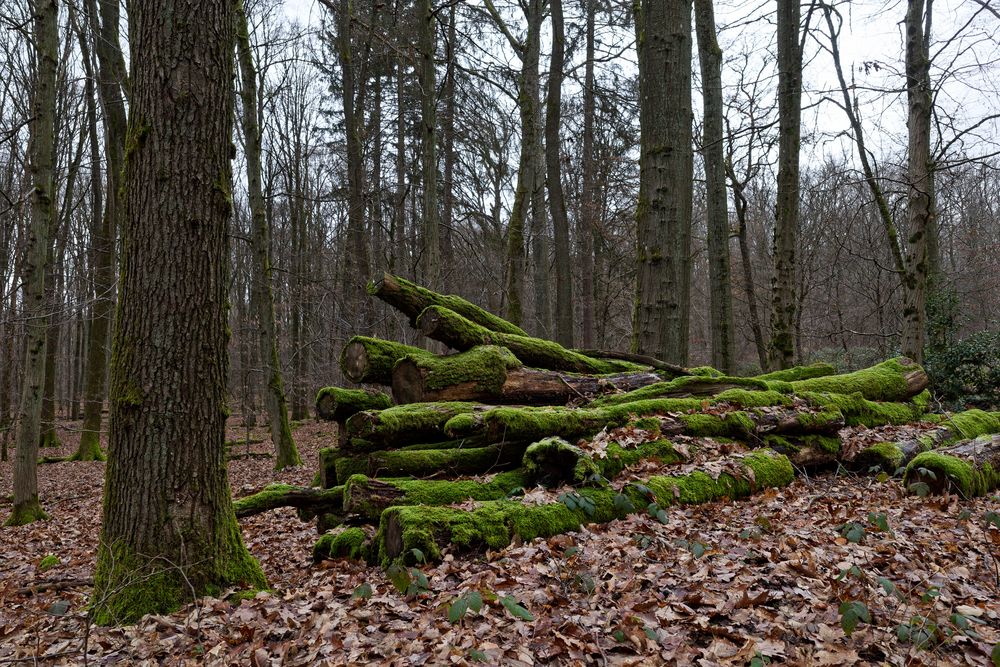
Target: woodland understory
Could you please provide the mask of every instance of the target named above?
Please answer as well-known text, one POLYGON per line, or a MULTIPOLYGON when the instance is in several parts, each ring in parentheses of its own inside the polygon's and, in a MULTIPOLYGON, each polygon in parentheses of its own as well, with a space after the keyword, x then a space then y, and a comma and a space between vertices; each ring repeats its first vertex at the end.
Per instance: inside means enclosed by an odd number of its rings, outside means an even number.
MULTIPOLYGON (((1000 636, 1000 530, 983 522, 998 506, 995 495, 962 502, 955 496, 908 496, 897 481, 846 473, 799 477, 790 486, 743 501, 666 508, 666 523, 643 513, 566 535, 517 544, 476 559, 447 557, 440 564, 421 566, 430 590, 404 596, 379 568, 347 560, 311 562, 316 528, 286 508, 242 519, 241 526, 249 549, 260 562, 274 590, 237 602, 204 598, 168 616, 151 616, 124 628, 86 627, 86 607, 97 547, 104 462, 77 462, 40 465, 40 490, 54 519, 0 532, 0 664, 29 664, 34 654, 45 665, 84 665, 84 645, 91 664, 315 665, 324 664, 494 664, 530 665, 558 660, 576 664, 748 664, 759 655, 776 664, 983 665, 1000 636), (899 640, 896 627, 921 618, 943 628, 954 628, 955 613, 967 618, 978 639, 956 631, 950 639, 923 648, 899 640), (501 604, 489 602, 454 624, 448 619, 449 605, 474 589, 516 598, 535 620, 516 620, 501 604), (845 594, 864 601, 873 619, 845 637, 838 606, 845 594), (865 530, 861 542, 848 540, 843 527, 854 522, 865 530), (59 561, 47 570, 39 566, 50 554, 59 561)), ((318 464, 318 450, 337 436, 333 423, 306 422, 294 430, 305 465, 274 474, 267 429, 253 429, 251 451, 260 455, 229 462, 233 497, 246 496, 273 482, 308 485, 318 464)), ((912 434, 916 426, 858 429, 851 437, 869 443, 912 434)), ((52 454, 72 454, 79 436, 79 422, 62 422, 58 430, 63 446, 52 454)), ((0 499, 9 498, 10 463, 0 464, 0 499)), ((229 421, 228 438, 245 438, 246 431, 236 416, 229 421)))

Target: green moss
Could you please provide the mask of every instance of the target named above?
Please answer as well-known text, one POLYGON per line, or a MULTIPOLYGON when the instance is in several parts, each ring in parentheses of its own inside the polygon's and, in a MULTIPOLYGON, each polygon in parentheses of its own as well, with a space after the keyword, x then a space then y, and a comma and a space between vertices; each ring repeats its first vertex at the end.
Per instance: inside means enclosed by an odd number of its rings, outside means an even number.
POLYGON ((642 417, 635 420, 632 425, 637 429, 639 429, 659 434, 660 430, 660 422, 658 418, 654 417, 642 417))
POLYGON ((483 447, 428 450, 383 451, 361 456, 339 458, 335 463, 337 480, 345 480, 353 474, 384 477, 426 477, 438 475, 472 475, 512 468, 520 463, 525 446, 509 442, 502 445, 494 445, 483 447))
POLYGON ((814 406, 830 413, 838 412, 843 415, 846 425, 862 425, 871 427, 889 424, 903 425, 918 420, 923 416, 923 408, 913 403, 874 402, 866 399, 858 392, 851 394, 839 394, 803 392, 799 395, 814 406))
POLYGON ((730 389, 719 393, 712 400, 712 404, 727 403, 747 408, 775 406, 792 404, 793 400, 790 396, 778 391, 773 390, 761 391, 741 389, 730 389))
MULTIPOLYGON (((280 483, 271 483, 259 492, 233 501, 234 512, 238 515, 249 513, 255 513, 281 506, 281 501, 286 495, 299 489, 297 486, 280 483)), ((338 503, 342 504, 343 486, 327 488, 323 493, 324 498, 329 498, 333 505, 332 509, 336 509, 338 503)))
POLYGON ((836 369, 833 365, 826 363, 816 363, 806 366, 798 366, 787 369, 775 371, 755 376, 755 379, 761 380, 769 382, 776 381, 791 382, 828 376, 832 375, 836 373, 836 369))
POLYGON ((37 521, 49 520, 50 516, 42 509, 36 493, 29 501, 22 503, 15 503, 11 514, 4 523, 5 526, 18 526, 27 525, 37 521))
MULTIPOLYGON (((1000 471, 994 469, 988 461, 979 466, 971 462, 946 453, 933 451, 920 453, 907 465, 903 481, 904 485, 908 487, 915 482, 925 482, 933 492, 955 492, 965 499, 983 496, 1000 486, 1000 471)), ((984 440, 991 439, 991 436, 980 436, 984 440)))
POLYGON ((920 368, 916 365, 904 366, 899 358, 891 359, 871 367, 850 373, 795 381, 791 383, 795 393, 810 392, 818 392, 838 394, 846 394, 861 393, 865 399, 876 401, 894 401, 907 394, 908 389, 904 374, 920 368))
POLYGON ((953 427, 961 434, 962 438, 972 438, 993 433, 1000 433, 1000 413, 991 413, 977 409, 972 409, 943 418, 942 425, 953 427))
POLYGON ((475 390, 498 395, 507 377, 507 371, 519 367, 522 363, 506 348, 489 345, 482 345, 461 353, 440 357, 405 357, 426 371, 426 386, 430 389, 439 389, 465 383, 474 383, 475 390))
POLYGON ((336 473, 336 460, 344 456, 339 448, 326 447, 319 450, 319 485, 324 488, 331 488, 337 484, 338 480, 336 473))
POLYGON ((773 387, 768 383, 752 378, 720 376, 684 376, 668 381, 654 383, 632 391, 600 398, 590 403, 591 407, 618 405, 646 400, 667 398, 677 396, 700 403, 702 399, 691 399, 687 396, 705 396, 705 400, 715 403, 724 401, 739 402, 739 398, 745 398, 749 403, 767 405, 788 401, 786 397, 782 396, 781 387, 773 387), (718 392, 719 388, 730 384, 732 388, 718 392))
POLYGON ((379 410, 388 408, 392 406, 392 398, 383 392, 355 389, 346 389, 338 387, 326 387, 319 390, 317 394, 315 403, 317 416, 327 420, 343 421, 354 414, 366 410, 379 410))
POLYGON ((376 521, 387 506, 421 505, 438 506, 460 503, 470 499, 478 501, 497 500, 505 498, 515 489, 528 487, 529 481, 523 470, 518 469, 496 474, 489 481, 455 480, 380 479, 379 483, 392 485, 400 495, 379 503, 372 503, 366 500, 366 492, 372 478, 362 475, 353 475, 345 482, 345 510, 376 521))
POLYGON ((599 468, 591 456, 578 447, 558 437, 551 437, 543 439, 528 446, 523 457, 524 470, 532 483, 553 487, 566 483, 576 485, 584 483, 587 479, 599 473, 599 468))
POLYGON ((853 462, 855 466, 861 469, 866 469, 877 466, 886 473, 893 474, 903 462, 904 453, 895 442, 880 442, 859 452, 853 462))
POLYGON ((60 559, 54 554, 48 554, 42 558, 38 565, 38 569, 40 572, 44 572, 57 566, 61 563, 60 559))
POLYGON ((684 434, 700 437, 731 437, 739 439, 748 437, 754 430, 754 424, 750 417, 744 412, 735 411, 719 415, 699 413, 678 415, 678 419, 684 424, 684 434))
POLYGON ((646 460, 657 461, 665 465, 685 462, 685 457, 678 453, 668 440, 656 440, 642 443, 633 448, 626 448, 615 442, 609 443, 605 451, 605 458, 596 458, 595 462, 601 475, 609 479, 616 477, 627 467, 646 460))
POLYGON ((388 443, 398 439, 410 442, 443 436, 447 422, 456 415, 473 412, 477 408, 477 404, 464 402, 436 402, 400 405, 377 411, 366 411, 355 414, 346 421, 345 426, 346 434, 352 439, 352 447, 361 449, 353 442, 356 438, 374 443, 388 443))
POLYGON ((367 560, 370 546, 368 542, 368 536, 362 527, 350 527, 335 532, 322 535, 313 547, 313 561, 317 562, 326 559, 346 558, 352 560, 367 560))
POLYGON ((434 356, 429 352, 420 348, 382 339, 363 336, 355 336, 347 341, 340 357, 340 366, 345 375, 353 381, 359 383, 366 382, 390 385, 392 381, 391 377, 393 368, 400 359, 409 355, 424 356, 434 356), (362 374, 357 377, 348 372, 346 361, 346 351, 354 344, 362 345, 365 349, 367 365, 362 374))
MULTIPOLYGON (((215 541, 213 557, 200 560, 189 565, 175 563, 166 558, 138 554, 121 542, 110 544, 102 541, 99 547, 94 580, 94 594, 90 602, 94 622, 99 625, 117 625, 133 623, 146 614, 169 614, 191 600, 193 595, 218 595, 224 588, 231 587, 261 589, 268 585, 259 565, 243 545, 236 522, 232 520, 228 525, 220 527, 220 534, 215 541)), ((200 535, 200 541, 205 544, 205 537, 200 535)))
POLYGON ((704 378, 719 378, 724 377, 725 374, 715 368, 708 366, 702 366, 698 367, 690 368, 689 371, 693 376, 704 378))

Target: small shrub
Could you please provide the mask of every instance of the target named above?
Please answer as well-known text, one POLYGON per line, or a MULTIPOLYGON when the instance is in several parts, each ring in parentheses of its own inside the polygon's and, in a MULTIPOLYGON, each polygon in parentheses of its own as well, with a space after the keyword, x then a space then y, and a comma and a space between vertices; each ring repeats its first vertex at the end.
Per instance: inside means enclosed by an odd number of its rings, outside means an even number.
POLYGON ((1000 409, 1000 330, 990 330, 977 333, 953 344, 926 352, 925 367, 930 378, 932 391, 948 407, 956 410, 972 408, 1000 409))

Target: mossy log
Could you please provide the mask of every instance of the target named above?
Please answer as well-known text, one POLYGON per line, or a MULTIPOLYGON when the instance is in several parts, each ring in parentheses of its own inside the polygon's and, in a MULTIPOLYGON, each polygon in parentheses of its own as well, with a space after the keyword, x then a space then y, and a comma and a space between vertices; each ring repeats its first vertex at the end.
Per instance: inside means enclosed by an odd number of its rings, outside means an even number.
POLYGON ((584 483, 587 479, 600 474, 600 470, 590 454, 558 437, 549 437, 529 445, 523 456, 524 471, 533 484, 539 484, 549 487, 555 487, 565 483, 577 485, 584 483))
POLYGON ((337 480, 346 480, 352 475, 359 474, 371 477, 414 477, 418 478, 472 476, 512 469, 520 465, 526 443, 507 442, 484 447, 380 451, 358 456, 342 456, 334 462, 337 480))
POLYGON ((301 510, 300 515, 306 518, 322 513, 339 512, 343 509, 343 486, 326 489, 320 489, 282 484, 270 484, 258 493, 234 500, 233 504, 236 516, 240 518, 257 514, 281 507, 293 507, 301 510))
POLYGON ((359 412, 367 410, 378 410, 391 407, 392 401, 389 395, 379 391, 359 389, 347 389, 336 387, 325 387, 318 392, 316 400, 316 413, 318 418, 330 421, 343 422, 350 417, 359 412))
POLYGON ((424 310, 431 306, 441 306, 457 313, 463 317, 489 330, 513 335, 528 336, 526 332, 510 322, 485 310, 458 296, 440 294, 385 272, 381 279, 370 281, 368 288, 369 293, 399 310, 409 318, 411 326, 417 327, 417 319, 424 310))
POLYGON ((587 357, 598 359, 610 359, 624 361, 642 366, 647 366, 661 372, 665 375, 672 377, 678 377, 691 375, 690 371, 683 367, 660 360, 651 356, 634 353, 597 349, 577 349, 572 350, 587 357))
POLYGON ((347 513, 357 515, 365 520, 377 522, 383 510, 391 506, 414 505, 440 506, 460 503, 470 499, 477 501, 498 500, 506 498, 514 491, 529 486, 528 477, 522 468, 496 474, 486 480, 469 479, 447 480, 377 479, 362 475, 353 475, 346 480, 344 488, 344 508, 347 513))
POLYGON ((465 351, 481 345, 496 345, 508 348, 524 365, 535 368, 579 373, 604 374, 642 370, 642 366, 620 361, 595 359, 575 352, 552 341, 527 336, 498 332, 476 323, 445 307, 430 306, 417 318, 417 325, 422 333, 432 339, 443 343, 456 350, 465 351))
POLYGON ((638 371, 608 375, 583 375, 524 367, 509 349, 493 346, 477 346, 465 352, 447 356, 408 355, 397 363, 393 372, 393 399, 400 404, 434 401, 476 401, 497 404, 563 404, 572 399, 589 399, 600 394, 628 391, 662 381, 662 376, 654 372, 638 371))
POLYGON ((344 451, 375 451, 395 448, 416 443, 448 440, 453 438, 445 435, 445 424, 457 415, 484 411, 493 407, 465 402, 435 402, 394 406, 386 409, 359 412, 348 419, 343 429, 346 439, 341 440, 344 451))
POLYGON ((938 427, 928 431, 915 438, 893 442, 878 443, 859 452, 851 462, 853 468, 861 470, 877 467, 891 474, 907 464, 920 453, 949 445, 964 439, 975 438, 979 436, 1000 433, 1000 413, 992 413, 974 409, 944 417, 938 427))
POLYGON ((341 370, 348 379, 358 384, 365 383, 391 385, 393 367, 403 357, 414 355, 433 356, 430 352, 419 348, 391 341, 363 336, 354 336, 347 343, 341 352, 340 361, 341 370))
POLYGON ((904 485, 912 492, 918 492, 917 483, 926 484, 931 493, 955 493, 966 499, 985 495, 1000 486, 1000 433, 962 441, 950 446, 933 451, 920 453, 907 465, 903 480, 904 485))
POLYGON ((841 462, 842 439, 835 435, 812 435, 794 436, 768 435, 763 438, 762 444, 772 450, 785 455, 795 467, 807 469, 819 469, 832 467, 841 462))
POLYGON ((792 367, 787 369, 779 370, 753 376, 753 379, 768 381, 790 382, 823 377, 835 375, 837 371, 833 365, 823 362, 819 362, 809 365, 792 367))
MULTIPOLYGON (((686 376, 667 381, 661 381, 623 393, 600 398, 592 402, 591 406, 620 405, 637 401, 666 398, 713 397, 726 392, 746 391, 751 392, 767 392, 773 388, 767 382, 753 378, 727 377, 686 376)), ((769 403, 780 403, 784 401, 779 395, 783 392, 779 391, 768 397, 769 403)), ((790 387, 783 387, 786 393, 790 393, 790 387)), ((734 392, 732 396, 738 396, 734 392)))
POLYGON ((729 457, 721 468, 726 471, 717 474, 699 470, 673 475, 654 476, 640 485, 629 484, 619 491, 607 488, 579 489, 576 496, 588 499, 587 510, 581 503, 556 503, 532 505, 512 500, 488 501, 471 510, 422 506, 395 506, 387 508, 382 514, 377 538, 380 562, 387 564, 397 558, 412 559, 413 549, 419 549, 428 560, 440 560, 446 547, 456 551, 476 551, 505 548, 517 535, 523 541, 578 530, 584 523, 612 521, 632 511, 645 509, 648 503, 654 502, 663 507, 675 504, 696 504, 724 498, 740 498, 762 489, 784 487, 794 479, 794 471, 786 457, 768 450, 758 450, 748 455, 729 457))
POLYGON ((314 546, 313 551, 313 561, 318 562, 322 560, 342 558, 353 560, 369 560, 371 554, 372 536, 363 527, 340 527, 321 536, 314 546))

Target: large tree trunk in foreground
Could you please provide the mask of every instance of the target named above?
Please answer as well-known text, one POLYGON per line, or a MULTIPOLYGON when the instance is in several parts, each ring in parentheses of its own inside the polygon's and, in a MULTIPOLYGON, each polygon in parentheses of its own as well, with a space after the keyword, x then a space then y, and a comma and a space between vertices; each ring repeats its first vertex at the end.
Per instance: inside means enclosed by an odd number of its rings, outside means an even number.
POLYGON ((263 572, 243 544, 232 506, 226 467, 225 441, 227 353, 228 225, 232 212, 230 156, 233 112, 234 6, 227 0, 207 0, 197 3, 138 0, 130 4, 129 30, 132 53, 130 138, 124 185, 126 208, 120 301, 112 356, 110 440, 102 532, 97 559, 92 607, 95 621, 102 624, 130 623, 148 613, 169 613, 192 597, 235 586, 257 588, 267 586, 263 572))
POLYGON ((917 455, 906 468, 903 483, 912 492, 919 492, 918 483, 926 484, 931 493, 955 493, 965 499, 983 496, 1000 486, 1000 434, 992 434, 960 442, 945 448, 917 455))
POLYGON ((255 310, 260 357, 266 379, 265 400, 272 440, 275 451, 275 470, 302 464, 292 435, 288 415, 288 407, 280 364, 272 287, 272 268, 270 246, 270 233, 262 187, 261 142, 257 102, 257 72, 249 37, 249 26, 242 0, 237 0, 235 5, 238 61, 241 75, 242 126, 244 135, 250 212, 251 242, 255 264, 252 277, 253 303, 255 310))
POLYGON ((490 346, 480 346, 463 353, 443 357, 425 356, 406 357, 396 364, 393 373, 393 397, 398 404, 440 401, 472 401, 499 404, 563 404, 574 399, 588 400, 600 394, 631 390, 662 381, 661 375, 642 371, 603 376, 568 374, 524 367, 507 349, 490 346))
POLYGON ((31 189, 31 220, 28 232, 23 270, 23 307, 26 335, 24 370, 14 471, 14 507, 6 525, 22 525, 48 517, 39 504, 37 482, 37 461, 45 377, 46 343, 48 316, 45 287, 46 266, 55 195, 53 180, 53 147, 55 131, 57 51, 58 47, 58 5, 56 0, 40 0, 35 8, 33 20, 33 36, 36 53, 36 75, 32 105, 32 121, 29 127, 31 189))
POLYGON ((624 362, 591 358, 547 340, 493 331, 470 320, 447 307, 429 306, 418 318, 416 324, 425 336, 444 343, 453 349, 465 351, 480 345, 496 345, 508 348, 524 364, 532 367, 582 373, 612 373, 636 369, 635 365, 624 362))

